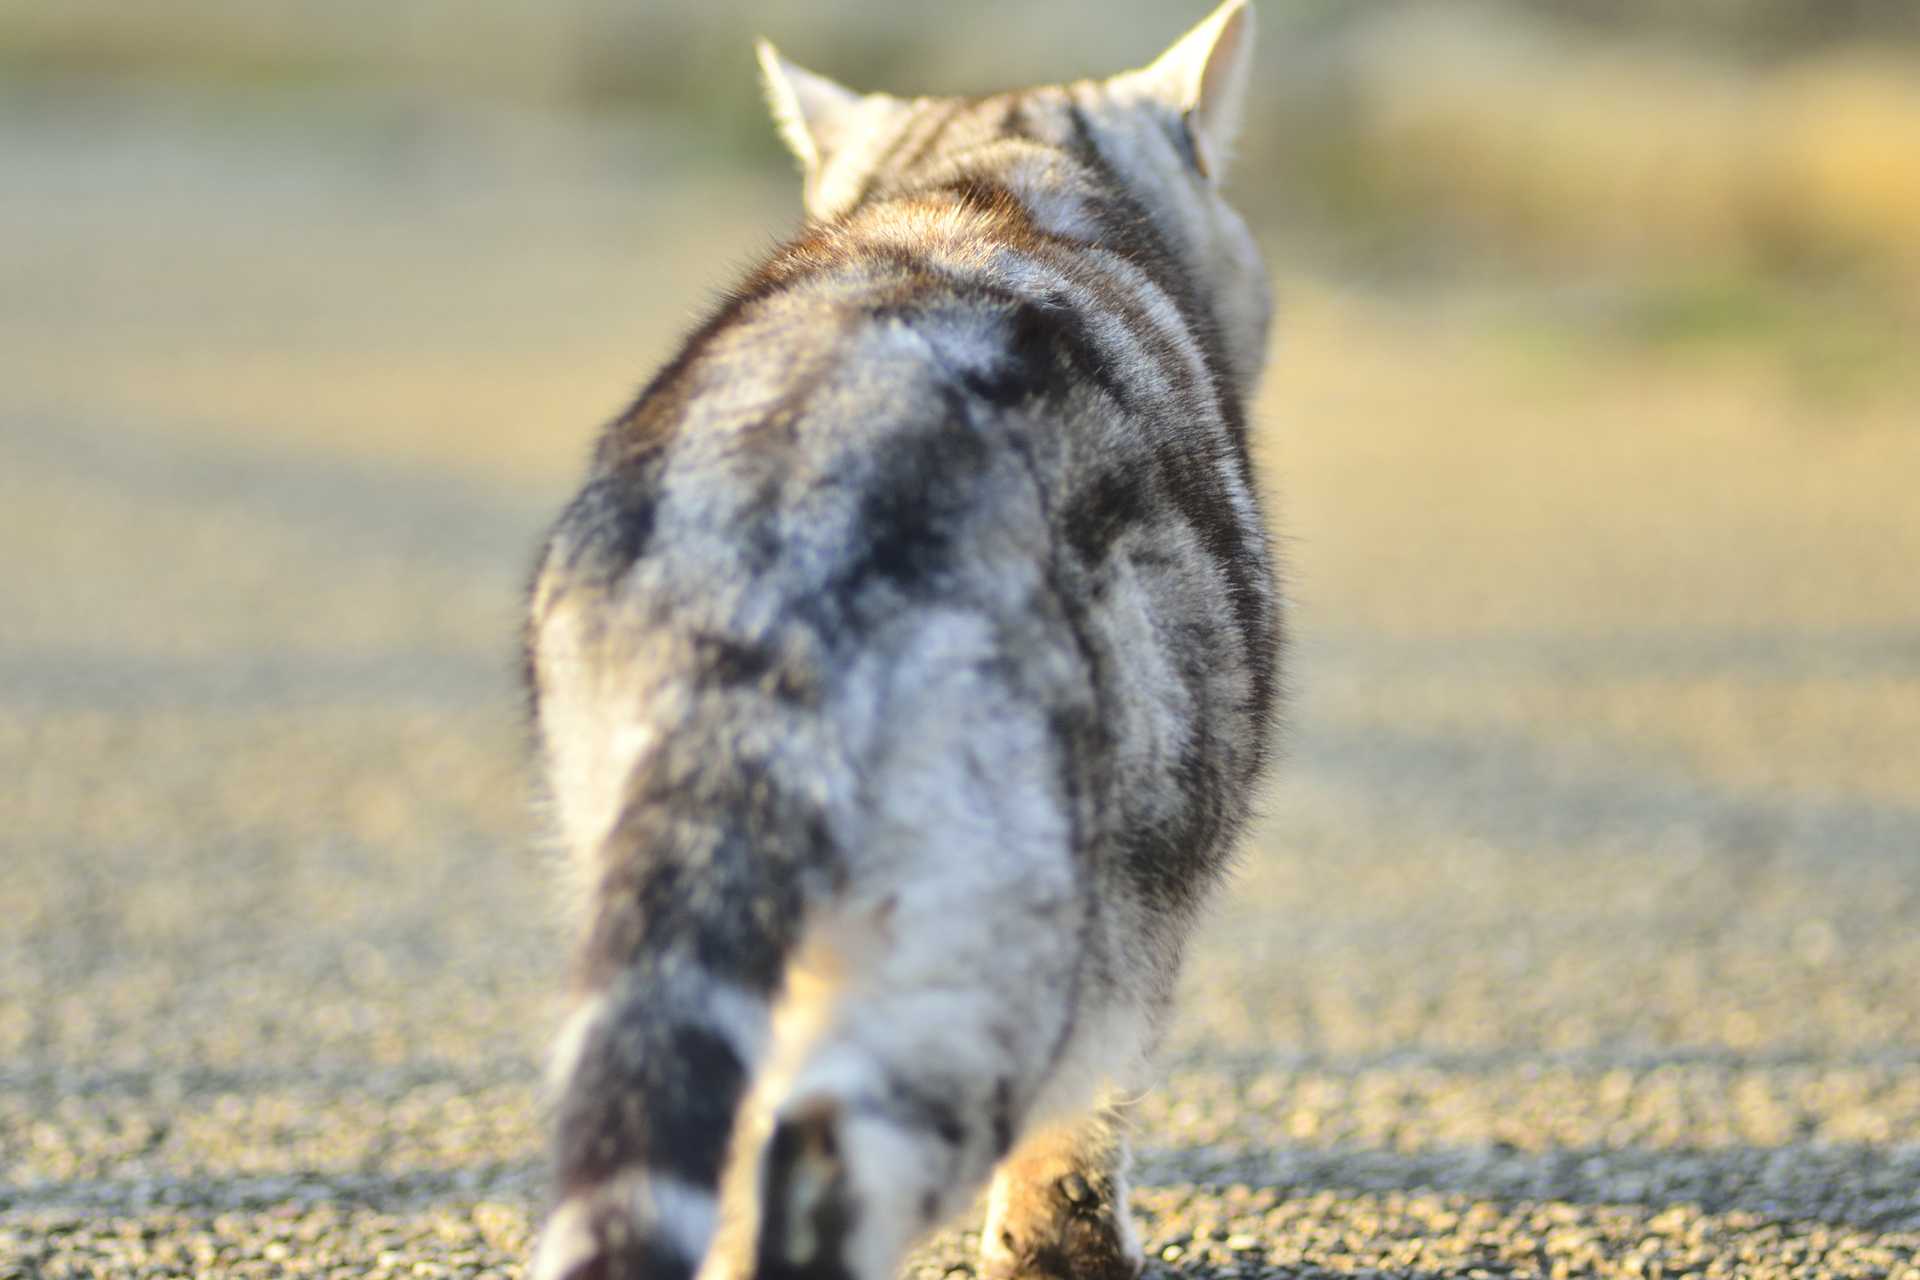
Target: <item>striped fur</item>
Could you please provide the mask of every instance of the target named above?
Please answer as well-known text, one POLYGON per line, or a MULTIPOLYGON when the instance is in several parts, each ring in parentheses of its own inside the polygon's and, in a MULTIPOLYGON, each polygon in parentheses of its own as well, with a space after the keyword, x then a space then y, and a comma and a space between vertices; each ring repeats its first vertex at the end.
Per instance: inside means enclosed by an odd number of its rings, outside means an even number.
POLYGON ((531 594, 527 664, 545 765, 582 892, 575 1006, 553 1061, 559 1201, 534 1262, 538 1277, 886 1278, 914 1239, 970 1202, 997 1169, 982 1263, 989 1274, 1130 1278, 1140 1261, 1125 1209, 1125 1137, 1112 1101, 1142 1086, 1195 911, 1222 876, 1266 755, 1279 635, 1276 589, 1248 454, 1246 404, 1266 347, 1268 293, 1250 235, 1217 194, 1249 48, 1250 14, 1233 0, 1150 67, 1110 79, 974 99, 860 96, 762 51, 776 116, 806 171, 807 226, 737 288, 602 438, 586 485, 552 530, 531 594))

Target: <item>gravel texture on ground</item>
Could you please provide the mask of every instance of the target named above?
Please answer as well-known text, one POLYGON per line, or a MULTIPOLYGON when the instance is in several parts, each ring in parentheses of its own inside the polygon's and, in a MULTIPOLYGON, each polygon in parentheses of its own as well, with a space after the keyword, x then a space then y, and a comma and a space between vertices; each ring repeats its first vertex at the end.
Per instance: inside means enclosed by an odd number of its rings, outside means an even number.
MULTIPOLYGON (((729 228, 771 225, 760 189, 708 173, 648 186, 604 138, 506 121, 476 131, 430 114, 235 126, 165 101, 0 119, 0 146, 33 180, 0 208, 0 805, 0 1280, 94 1276, 519 1276, 544 1196, 538 1060, 554 1024, 564 942, 527 782, 512 662, 519 585, 539 523, 564 494, 590 422, 626 392, 697 291, 685 262, 733 260, 752 235, 684 247, 709 208, 659 190, 723 192, 729 228)), ((1198 936, 1161 1084, 1137 1103, 1140 1214, 1156 1277, 1920 1277, 1920 626, 1912 481, 1920 447, 1863 405, 1850 432, 1801 437, 1736 370, 1524 369, 1301 287, 1266 408, 1299 599, 1286 753, 1238 877, 1198 936), (1539 445, 1550 405, 1609 443, 1603 457, 1539 445), (1527 482, 1504 480, 1493 460, 1518 452, 1527 482)), ((969 1236, 950 1232, 921 1252, 915 1276, 969 1276, 969 1236)))

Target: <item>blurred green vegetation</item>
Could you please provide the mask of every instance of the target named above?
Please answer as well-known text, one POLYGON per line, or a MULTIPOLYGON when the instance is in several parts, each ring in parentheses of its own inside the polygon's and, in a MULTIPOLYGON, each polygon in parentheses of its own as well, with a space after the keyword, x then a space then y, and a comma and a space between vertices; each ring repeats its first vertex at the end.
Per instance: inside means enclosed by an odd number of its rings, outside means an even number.
MULTIPOLYGON (((1269 233, 1295 236, 1335 270, 1380 275, 1502 272, 1647 284, 1623 330, 1664 345, 1747 338, 1821 350, 1807 365, 1842 370, 1841 383, 1883 363, 1871 330, 1900 335, 1920 313, 1920 4, 1897 0, 1261 0, 1263 82, 1235 178, 1238 200, 1269 233)), ((764 0, 399 0, 153 0, 134 6, 119 0, 0 0, 0 69, 17 82, 186 82, 244 89, 249 111, 274 89, 405 92, 601 117, 627 116, 717 161, 765 168, 781 164, 754 85, 749 37, 764 31, 799 59, 863 88, 976 91, 1117 69, 1146 59, 1205 7, 1118 0, 1033 6, 990 0, 965 7, 824 0, 801 11, 764 0)))
POLYGON ((1526 302, 1509 306, 1487 330, 1501 338, 1506 350, 1551 359, 1570 351, 1584 358, 1612 354, 1646 363, 1676 360, 1760 359, 1773 371, 1777 388, 1804 409, 1814 410, 1813 420, 1840 424, 1884 388, 1912 385, 1914 337, 1910 306, 1903 299, 1855 282, 1772 276, 1753 272, 1688 276, 1676 270, 1621 277, 1571 298, 1559 288, 1518 295, 1526 302))

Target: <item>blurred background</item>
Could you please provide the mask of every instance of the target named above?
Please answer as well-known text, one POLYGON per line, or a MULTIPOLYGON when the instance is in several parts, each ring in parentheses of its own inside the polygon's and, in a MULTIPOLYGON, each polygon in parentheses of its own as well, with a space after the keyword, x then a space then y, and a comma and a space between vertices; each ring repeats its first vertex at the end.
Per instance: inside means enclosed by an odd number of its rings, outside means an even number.
MULTIPOLYGON (((1231 190, 1268 249, 1282 309, 1258 424, 1295 606, 1288 749, 1243 873, 1196 954, 1166 1087, 1142 1104, 1143 1212, 1155 1257, 1172 1269, 1401 1267, 1417 1274, 1678 1274, 1753 1257, 1865 1276, 1909 1275, 1920 1231, 1920 357, 1920 8, 1906 0, 1259 0, 1260 68, 1231 190)), ((553 1020, 564 947, 532 814, 513 674, 520 587, 540 528, 577 483, 589 442, 722 288, 798 221, 797 179, 764 120, 751 37, 862 89, 971 93, 1140 65, 1205 12, 1199 3, 642 3, 638 0, 0 1, 0 1276, 343 1267, 360 1274, 514 1271, 541 1189, 535 1065, 553 1020)), ((926 1265, 965 1268, 951 1240, 926 1265)))

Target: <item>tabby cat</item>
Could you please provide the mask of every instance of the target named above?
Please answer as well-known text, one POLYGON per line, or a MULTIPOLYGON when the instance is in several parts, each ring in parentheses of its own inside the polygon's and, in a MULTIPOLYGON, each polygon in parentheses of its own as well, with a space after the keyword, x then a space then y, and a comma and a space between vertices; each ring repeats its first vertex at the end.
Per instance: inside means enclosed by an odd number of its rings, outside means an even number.
POLYGON ((1127 1213, 1122 1099, 1144 1086, 1194 917, 1223 875, 1267 751, 1280 631, 1272 560, 1248 453, 1247 402, 1263 361, 1271 303, 1253 238, 1218 192, 1249 68, 1252 13, 1231 0, 1146 68, 1101 80, 968 99, 861 95, 759 48, 774 115, 804 171, 805 226, 727 297, 600 439, 585 486, 551 530, 531 594, 526 662, 544 766, 583 908, 571 1013, 552 1058, 558 1198, 533 1262, 541 1279, 888 1280, 913 1242, 988 1191, 984 1275, 1130 1280, 1143 1259, 1127 1213))

